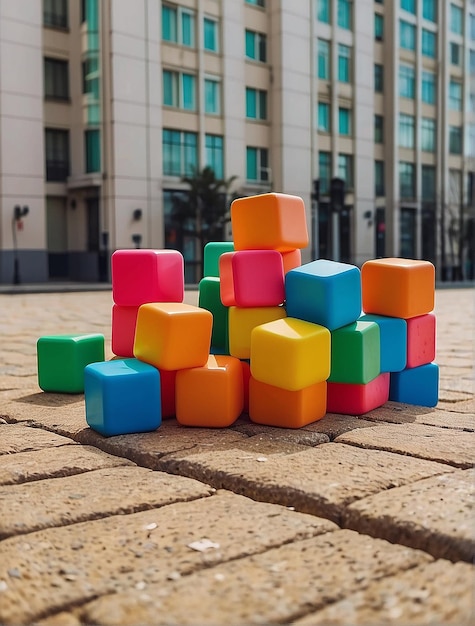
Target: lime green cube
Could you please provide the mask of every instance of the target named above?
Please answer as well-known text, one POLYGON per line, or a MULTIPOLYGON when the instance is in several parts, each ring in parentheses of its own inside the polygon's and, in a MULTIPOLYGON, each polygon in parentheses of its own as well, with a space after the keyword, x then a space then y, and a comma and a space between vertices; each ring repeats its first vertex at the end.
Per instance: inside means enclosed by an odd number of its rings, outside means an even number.
POLYGON ((355 384, 367 384, 380 374, 380 332, 378 324, 374 322, 358 322, 347 325, 331 332, 331 370, 328 382, 355 384))
POLYGON ((45 336, 38 339, 37 344, 38 385, 44 392, 70 393, 84 393, 84 369, 88 364, 105 360, 104 338, 103 334, 88 334, 86 335, 67 335, 45 336))

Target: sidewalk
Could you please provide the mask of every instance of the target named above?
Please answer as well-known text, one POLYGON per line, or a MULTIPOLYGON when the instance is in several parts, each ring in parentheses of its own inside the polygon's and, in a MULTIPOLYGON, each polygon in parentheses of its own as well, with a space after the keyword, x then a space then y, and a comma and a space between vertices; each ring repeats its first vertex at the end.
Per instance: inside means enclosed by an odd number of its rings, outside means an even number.
MULTIPOLYGON (((167 419, 156 432, 104 438, 86 427, 83 395, 43 394, 36 383, 36 339, 45 334, 103 332, 109 358, 111 291, 0 295, 2 349, 0 360, 0 625, 25 624, 76 626, 80 624, 151 625, 326 624, 347 625, 475 624, 473 555, 475 546, 473 505, 475 448, 474 385, 475 291, 455 288, 436 291, 436 310, 438 329, 437 361, 441 368, 440 404, 434 409, 390 403, 362 417, 329 415, 298 431, 258 426, 243 415, 233 427, 221 430, 183 428, 167 419)), ((187 302, 197 303, 197 291, 188 291, 187 302)))

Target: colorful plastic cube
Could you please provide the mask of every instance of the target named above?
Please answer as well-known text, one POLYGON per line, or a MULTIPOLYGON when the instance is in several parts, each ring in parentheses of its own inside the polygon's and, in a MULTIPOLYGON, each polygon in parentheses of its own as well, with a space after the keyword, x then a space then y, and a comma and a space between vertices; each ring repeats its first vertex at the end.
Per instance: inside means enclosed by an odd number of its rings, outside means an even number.
POLYGON ((163 249, 159 250, 143 249, 116 250, 111 256, 112 292, 114 303, 123 306, 139 306, 145 303, 156 302, 183 302, 184 296, 184 260, 182 254, 176 250, 163 249))
POLYGON ((205 245, 203 255, 204 264, 203 271, 203 277, 219 277, 219 259, 222 254, 225 253, 234 251, 234 242, 223 241, 221 242, 210 242, 205 245))
POLYGON ((275 306, 282 304, 285 298, 283 265, 282 256, 277 250, 244 250, 222 254, 219 261, 220 271, 221 301, 226 306, 254 307, 275 306))
POLYGON ((324 381, 316 383, 298 390, 291 391, 259 381, 251 376, 249 387, 249 417, 254 422, 271 426, 285 428, 300 428, 325 416, 327 408, 327 383, 324 381))
POLYGON ((198 306, 211 312, 213 316, 213 322, 211 342, 211 352, 217 349, 223 353, 229 354, 228 312, 228 307, 224 306, 221 300, 220 293, 220 278, 212 276, 207 276, 200 281, 199 286, 199 297, 198 306))
POLYGON ((433 362, 436 354, 436 316, 430 313, 425 315, 414 317, 407 320, 407 368, 412 368, 433 362))
POLYGON ((249 412, 249 387, 251 374, 250 371, 250 366, 249 361, 245 360, 241 360, 242 371, 243 375, 243 411, 247 413, 249 412))
POLYGON ((161 425, 160 390, 160 376, 158 370, 152 366, 135 359, 116 359, 111 361, 88 365, 84 370, 85 388, 86 421, 90 427, 106 437, 117 435, 153 431, 161 425))
POLYGON ((213 317, 209 311, 202 308, 184 303, 174 303, 151 303, 142 305, 138 312, 134 346, 134 354, 136 358, 155 366, 159 369, 174 370, 203 366, 207 362, 210 349, 213 317))
POLYGON ((221 428, 229 426, 239 417, 243 409, 243 373, 241 362, 234 357, 222 355, 210 355, 205 365, 201 367, 190 368, 178 371, 176 377, 176 418, 179 423, 186 426, 221 428))
POLYGON ((160 376, 160 386, 161 408, 161 414, 162 420, 168 418, 174 417, 176 412, 175 403, 175 389, 176 371, 168 370, 159 370, 160 376))
POLYGON ((327 379, 330 372, 331 337, 328 328, 297 319, 288 317, 254 327, 251 334, 251 343, 250 360, 251 374, 256 380, 291 391, 299 390, 327 379))
POLYGON ((264 249, 280 250, 281 252, 305 248, 309 242, 304 201, 300 197, 291 195, 276 193, 268 193, 234 200, 231 205, 231 220, 235 250, 264 249))
POLYGON ((301 254, 301 249, 295 249, 290 251, 281 253, 282 256, 284 273, 285 274, 292 269, 293 269, 302 265, 301 254))
POLYGON ((381 374, 366 384, 358 384, 336 383, 328 382, 327 393, 327 411, 333 413, 351 415, 362 415, 379 407, 386 403, 389 397, 390 374, 386 372, 381 374))
POLYGON ((381 372, 394 372, 403 370, 406 366, 407 354, 407 323, 405 319, 369 314, 363 314, 358 321, 369 322, 374 322, 378 324, 380 331, 380 368, 381 372))
POLYGON ((287 317, 285 308, 281 306, 267 307, 253 307, 245 308, 233 306, 229 308, 229 353, 233 356, 242 359, 249 359, 251 351, 251 333, 256 326, 287 317))
POLYGON ((43 336, 37 340, 37 366, 39 387, 46 392, 71 393, 82 393, 84 389, 84 368, 91 363, 105 360, 104 338, 103 334, 93 334, 77 335, 68 334, 64 335, 43 336))
POLYGON ((393 401, 415 405, 431 407, 436 406, 438 402, 439 384, 439 366, 435 363, 430 363, 418 367, 405 369, 401 372, 391 373, 390 378, 390 388, 389 399, 393 401))
POLYGON ((133 351, 136 323, 139 307, 125 307, 114 304, 112 308, 111 350, 114 354, 121 357, 133 357, 133 351))
POLYGON ((303 265, 288 272, 285 277, 286 305, 288 317, 293 317, 324 326, 331 330, 336 329, 356 321, 361 313, 361 280, 360 271, 356 266, 320 259, 303 265))
POLYGON ((379 326, 373 322, 364 322, 358 321, 331 332, 331 371, 328 381, 333 382, 353 384, 364 384, 368 383, 380 374, 380 333, 379 326))
POLYGON ((434 307, 435 277, 435 269, 432 263, 427 261, 398 258, 385 258, 367 261, 362 267, 362 299, 364 312, 406 319, 430 313, 434 307))

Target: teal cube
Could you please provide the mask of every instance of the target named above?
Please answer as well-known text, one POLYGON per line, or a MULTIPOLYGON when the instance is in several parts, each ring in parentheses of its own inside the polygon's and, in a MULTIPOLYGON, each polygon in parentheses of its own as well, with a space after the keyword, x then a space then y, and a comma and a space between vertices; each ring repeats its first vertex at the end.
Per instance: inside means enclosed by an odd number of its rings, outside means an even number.
POLYGON ((103 334, 70 335, 72 334, 40 337, 37 342, 38 385, 44 392, 71 393, 84 393, 84 368, 91 363, 103 361, 105 357, 104 338, 103 334))
POLYGON ((228 317, 229 307, 223 306, 220 296, 220 278, 210 276, 202 279, 199 284, 199 297, 198 302, 199 306, 211 312, 213 316, 213 321, 211 343, 211 353, 229 354, 229 332, 228 317))
POLYGON ((375 322, 364 322, 358 321, 331 332, 331 370, 328 382, 355 384, 366 384, 376 378, 380 373, 380 328, 375 322))
POLYGON ((359 321, 374 322, 378 324, 380 331, 381 353, 381 372, 396 372, 401 371, 406 367, 407 353, 407 323, 405 319, 400 318, 383 316, 374 314, 366 314, 361 316, 359 321))
POLYGON ((224 242, 210 242, 205 245, 204 250, 204 258, 203 277, 219 277, 219 257, 226 252, 234 252, 234 242, 222 241, 224 242))

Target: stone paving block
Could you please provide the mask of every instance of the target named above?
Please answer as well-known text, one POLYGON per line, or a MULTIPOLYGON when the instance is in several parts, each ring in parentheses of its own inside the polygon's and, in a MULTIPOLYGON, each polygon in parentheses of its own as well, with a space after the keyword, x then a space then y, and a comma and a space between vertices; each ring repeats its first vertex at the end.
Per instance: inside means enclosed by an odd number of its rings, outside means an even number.
POLYGON ((261 501, 268 501, 294 507, 298 510, 329 518, 338 523, 343 510, 350 503, 378 492, 431 476, 447 472, 448 466, 376 450, 367 450, 330 442, 313 448, 304 447, 298 454, 263 456, 236 448, 223 451, 218 450, 197 454, 193 452, 170 455, 162 459, 162 468, 169 472, 194 478, 218 488, 222 487, 261 501))
POLYGON ((63 612, 57 613, 54 615, 50 615, 43 619, 35 621, 35 626, 82 626, 79 618, 74 613, 65 611, 63 612))
POLYGON ((374 427, 374 423, 362 418, 354 416, 329 413, 328 412, 324 418, 312 424, 307 425, 305 428, 306 431, 322 433, 326 434, 330 439, 332 441, 341 434, 358 429, 362 429, 370 427, 374 427))
POLYGON ((365 448, 385 450, 401 454, 443 463, 464 469, 471 467, 475 461, 475 433, 455 430, 451 430, 418 424, 379 424, 373 428, 361 429, 340 435, 335 441, 365 448))
POLYGON ((68 476, 93 470, 124 465, 133 465, 130 461, 113 456, 91 447, 83 446, 70 445, 30 452, 22 452, 12 455, 6 455, 0 456, 0 485, 10 485, 52 478, 68 476))
POLYGON ((132 590, 116 596, 101 598, 82 610, 81 618, 87 623, 110 625, 138 623, 147 624, 214 626, 218 624, 248 625, 253 624, 289 623, 304 613, 317 609, 366 587, 375 580, 427 562, 430 558, 422 553, 343 530, 268 551, 262 554, 224 564, 180 579, 164 586, 148 585, 146 579, 143 591, 132 590))
POLYGON ((454 561, 472 561, 475 554, 474 515, 475 477, 473 470, 464 470, 436 476, 368 497, 349 506, 343 514, 343 525, 360 532, 426 551, 436 558, 444 558, 454 561))
MULTIPOLYGON (((210 497, 133 514, 115 516, 5 539, 1 544, 0 579, 1 596, 0 609, 0 624, 28 624, 45 614, 64 611, 72 605, 82 603, 108 593, 122 593, 127 589, 155 583, 161 586, 166 582, 219 563, 248 556, 291 542, 299 541, 338 529, 329 521, 291 511, 279 506, 254 502, 241 496, 220 492, 210 497)), ((422 557, 406 548, 401 548, 402 561, 419 562, 422 557)), ((383 560, 378 560, 379 567, 385 568, 383 560)))
POLYGON ((394 624, 398 626, 421 625, 431 626, 438 625, 468 626, 474 624, 474 602, 473 598, 474 568, 464 563, 454 564, 441 560, 433 563, 423 564, 399 574, 370 583, 364 591, 358 591, 316 613, 312 613, 294 622, 294 626, 349 626, 377 626, 394 624))
POLYGON ((0 539, 50 527, 66 525, 113 515, 121 515, 159 507, 175 502, 191 500, 211 495, 216 490, 194 480, 137 467, 114 467, 61 478, 50 479, 0 488, 0 500, 2 504, 2 515, 0 519, 0 539))
POLYGON ((429 425, 444 428, 471 431, 475 431, 475 399, 470 401, 470 412, 463 411, 458 413, 456 405, 452 410, 424 407, 394 402, 388 402, 382 407, 370 412, 365 415, 365 419, 377 422, 404 423, 412 423, 429 425))
POLYGON ((328 443, 331 439, 326 434, 318 432, 313 432, 309 431, 304 428, 295 429, 291 429, 272 427, 251 422, 247 416, 242 416, 235 425, 230 428, 234 431, 242 433, 249 437, 264 435, 270 439, 274 439, 277 441, 292 443, 305 446, 314 446, 323 443, 328 443))
POLYGON ((57 447, 66 445, 75 444, 74 440, 37 428, 28 427, 22 424, 0 424, 0 455, 8 455, 16 453, 57 447))

